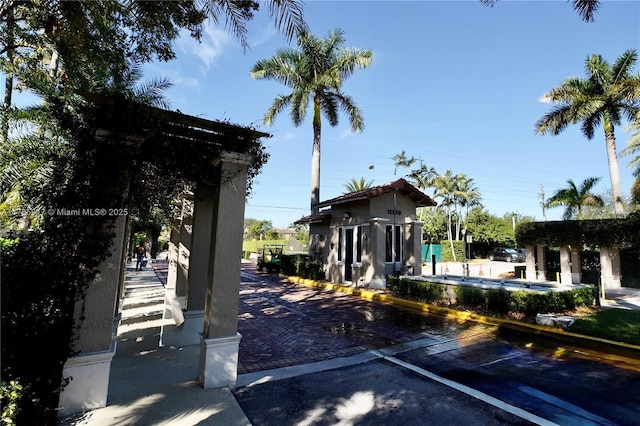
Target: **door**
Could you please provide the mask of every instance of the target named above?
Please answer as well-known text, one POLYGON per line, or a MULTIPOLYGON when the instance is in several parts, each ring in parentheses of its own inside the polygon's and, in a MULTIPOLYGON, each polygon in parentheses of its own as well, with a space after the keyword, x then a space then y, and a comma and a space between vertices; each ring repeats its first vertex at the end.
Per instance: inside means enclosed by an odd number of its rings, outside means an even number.
POLYGON ((352 275, 354 256, 354 228, 346 228, 345 231, 345 258, 344 265, 345 269, 344 274, 344 281, 348 282, 352 282, 352 275))

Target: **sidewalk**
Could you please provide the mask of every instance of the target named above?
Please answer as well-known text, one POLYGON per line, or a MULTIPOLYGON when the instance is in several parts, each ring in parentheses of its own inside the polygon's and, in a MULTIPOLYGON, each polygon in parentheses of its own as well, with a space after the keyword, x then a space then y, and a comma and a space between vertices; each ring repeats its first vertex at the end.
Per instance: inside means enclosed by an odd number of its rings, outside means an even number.
POLYGON ((127 267, 125 296, 121 322, 118 328, 117 349, 111 367, 107 407, 59 420, 59 425, 123 426, 128 425, 217 425, 242 426, 251 425, 229 388, 204 390, 197 380, 200 349, 199 345, 181 347, 159 346, 162 325, 173 323, 162 318, 165 289, 150 265, 138 273, 132 263, 127 267))

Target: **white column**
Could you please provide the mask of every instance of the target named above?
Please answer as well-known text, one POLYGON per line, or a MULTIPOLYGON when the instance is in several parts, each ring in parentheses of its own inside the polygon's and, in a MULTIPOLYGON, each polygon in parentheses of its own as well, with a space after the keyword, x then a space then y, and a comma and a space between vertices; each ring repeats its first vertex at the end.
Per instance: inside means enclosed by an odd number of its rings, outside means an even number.
POLYGON ((179 302, 182 308, 186 308, 186 301, 188 282, 188 276, 191 245, 193 214, 193 199, 189 196, 184 196, 183 202, 182 218, 180 232, 180 241, 178 247, 178 261, 176 285, 175 290, 176 298, 179 302))
POLYGON ((573 284, 577 284, 581 283, 582 277, 582 269, 580 251, 578 246, 573 245, 571 248, 571 260, 572 282, 573 284))
POLYGON ((118 290, 122 276, 121 272, 125 257, 124 241, 126 230, 126 216, 122 215, 115 218, 115 236, 111 246, 111 256, 102 261, 98 268, 99 272, 85 292, 84 298, 76 302, 74 317, 75 321, 73 350, 79 354, 68 358, 63 368, 63 377, 73 377, 72 381, 62 390, 59 401, 59 415, 61 416, 106 406, 111 360, 115 353, 115 337, 117 325, 114 321, 118 290))
POLYGON ((547 281, 546 260, 545 246, 537 246, 538 272, 538 280, 543 281, 547 281))
POLYGON ((564 246, 565 247, 560 247, 560 266, 561 270, 560 277, 560 283, 565 284, 572 284, 572 278, 570 260, 570 255, 568 247, 564 246))
POLYGON ((528 281, 532 281, 536 280, 536 272, 535 255, 534 251, 536 246, 530 245, 525 245, 526 255, 526 277, 528 281))
POLYGON ((237 366, 239 342, 241 337, 238 333, 238 315, 241 257, 246 189, 247 171, 252 159, 245 155, 224 153, 218 163, 215 190, 210 194, 213 208, 212 225, 209 235, 209 253, 210 261, 207 266, 207 284, 204 329, 201 338, 201 349, 199 369, 199 379, 204 388, 234 386, 237 378, 237 366))
POLYGON ((600 247, 601 278, 602 286, 606 289, 615 289, 621 287, 620 258, 619 249, 607 247, 600 247))

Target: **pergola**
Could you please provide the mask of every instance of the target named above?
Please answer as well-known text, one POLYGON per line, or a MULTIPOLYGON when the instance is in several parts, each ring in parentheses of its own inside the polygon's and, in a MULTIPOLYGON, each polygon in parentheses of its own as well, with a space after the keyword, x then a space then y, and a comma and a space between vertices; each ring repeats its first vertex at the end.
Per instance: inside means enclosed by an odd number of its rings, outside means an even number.
MULTIPOLYGON (((84 97, 95 106, 95 122, 92 129, 92 142, 108 149, 129 150, 131 161, 112 165, 114 179, 103 185, 121 192, 130 204, 132 171, 143 162, 158 164, 170 171, 179 171, 190 183, 193 193, 185 198, 177 220, 183 233, 179 236, 172 232, 171 267, 167 298, 181 300, 188 317, 189 327, 181 327, 179 339, 201 344, 199 379, 204 388, 234 386, 237 373, 237 358, 240 336, 237 331, 237 318, 244 211, 248 178, 257 172, 256 164, 264 161, 265 157, 260 139, 270 135, 252 129, 218 121, 212 121, 175 112, 154 108, 118 98, 82 93, 84 97), (180 249, 190 254, 182 258, 179 281, 177 272, 177 254, 180 249)), ((106 406, 110 367, 116 348, 116 334, 120 298, 123 293, 130 215, 119 215, 105 220, 105 226, 111 226, 115 231, 109 256, 100 264, 99 273, 80 300, 76 301, 74 339, 76 356, 70 357, 65 364, 63 377, 74 377, 60 395, 60 416, 106 406)))

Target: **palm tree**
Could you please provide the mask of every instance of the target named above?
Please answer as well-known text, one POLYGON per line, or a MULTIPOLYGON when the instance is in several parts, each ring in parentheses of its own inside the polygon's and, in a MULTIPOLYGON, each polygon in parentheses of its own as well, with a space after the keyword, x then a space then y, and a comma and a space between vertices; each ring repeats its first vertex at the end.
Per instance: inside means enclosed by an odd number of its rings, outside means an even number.
POLYGON ((373 184, 373 180, 367 181, 362 177, 359 179, 353 178, 346 184, 344 186, 348 193, 353 192, 364 190, 371 188, 373 184))
POLYGON ((431 183, 434 178, 438 176, 437 172, 434 167, 429 168, 423 163, 420 168, 411 171, 407 176, 411 184, 420 189, 423 190, 431 186, 431 183))
POLYGON ((466 174, 457 175, 457 190, 454 199, 456 204, 457 212, 456 237, 460 235, 460 231, 463 215, 463 209, 465 209, 464 220, 466 223, 466 218, 470 207, 479 206, 481 198, 479 190, 476 186, 473 178, 468 178, 466 174))
POLYGON ((640 205, 640 114, 630 126, 628 130, 634 131, 629 140, 627 146, 621 153, 622 156, 635 155, 628 164, 628 167, 634 170, 633 173, 635 179, 630 191, 632 201, 640 205))
POLYGON ((348 116, 352 131, 361 132, 364 127, 363 115, 352 98, 341 92, 343 81, 354 73, 357 68, 366 68, 372 63, 372 51, 353 48, 342 48, 345 40, 343 30, 336 30, 329 33, 325 39, 319 39, 306 31, 299 31, 297 39, 297 49, 279 49, 274 57, 258 61, 251 69, 251 76, 256 79, 266 79, 278 81, 291 89, 291 93, 287 95, 279 95, 264 116, 264 123, 269 126, 282 110, 290 105, 290 116, 295 126, 300 126, 305 119, 309 102, 313 104, 313 141, 311 175, 311 212, 319 211, 316 206, 319 201, 320 171, 321 114, 325 115, 332 127, 338 124, 338 111, 340 107, 348 116))
POLYGON ((626 50, 611 66, 600 55, 594 54, 588 56, 585 62, 585 70, 587 78, 569 78, 558 87, 552 89, 541 98, 542 102, 560 103, 535 123, 535 134, 559 134, 570 124, 581 123, 581 131, 590 141, 593 137, 595 128, 602 123, 604 131, 611 183, 617 217, 623 217, 624 211, 621 197, 620 180, 614 130, 614 125, 620 125, 622 116, 632 122, 640 110, 638 103, 640 99, 640 74, 631 75, 631 69, 637 60, 637 53, 635 49, 626 50))
POLYGON ((586 206, 602 207, 604 203, 603 199, 599 196, 591 193, 591 190, 600 179, 599 177, 590 177, 582 182, 579 188, 570 178, 567 182, 569 186, 559 190, 545 202, 547 207, 553 207, 561 205, 567 206, 563 215, 563 219, 568 220, 575 216, 579 220, 583 219, 582 208, 586 206))
POLYGON ((453 172, 449 168, 444 175, 440 175, 433 178, 430 186, 435 187, 434 197, 443 199, 440 205, 445 208, 447 215, 447 237, 450 242, 450 246, 454 262, 457 261, 453 245, 452 222, 453 211, 455 210, 455 199, 458 195, 458 185, 459 175, 453 175, 453 172))

